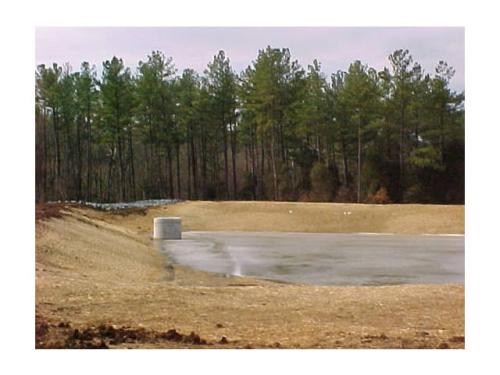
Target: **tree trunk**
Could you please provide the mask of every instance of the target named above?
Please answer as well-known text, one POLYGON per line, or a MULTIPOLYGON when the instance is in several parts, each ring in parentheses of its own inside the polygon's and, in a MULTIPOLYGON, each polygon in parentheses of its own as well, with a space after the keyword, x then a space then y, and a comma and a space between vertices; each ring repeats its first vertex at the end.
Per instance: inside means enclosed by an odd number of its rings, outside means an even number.
POLYGON ((205 199, 207 198, 207 161, 206 142, 205 131, 203 126, 202 129, 201 150, 201 161, 202 165, 201 166, 202 188, 202 198, 205 199))
POLYGON ((149 153, 147 174, 147 178, 148 184, 147 182, 148 195, 155 196, 159 186, 154 168, 154 161, 158 155, 154 155, 154 150, 156 149, 155 140, 153 134, 152 121, 151 114, 148 114, 149 146, 149 153))
POLYGON ((418 148, 419 146, 419 114, 417 110, 416 114, 415 131, 415 148, 418 148))
POLYGON ((43 133, 41 116, 40 111, 35 110, 35 203, 42 202, 43 191, 43 154, 42 133, 43 133))
POLYGON ((259 188, 260 192, 260 199, 264 199, 265 193, 264 179, 265 173, 265 155, 264 136, 262 130, 261 133, 261 163, 260 184, 259 188))
POLYGON ((181 198, 181 189, 180 170, 180 145, 177 141, 176 148, 176 157, 177 177, 177 195, 180 200, 181 198))
POLYGON ((131 177, 131 189, 132 193, 131 196, 134 201, 136 198, 136 193, 135 176, 134 159, 133 144, 132 133, 130 129, 129 128, 128 135, 129 153, 130 157, 131 177))
POLYGON ((188 194, 188 199, 190 200, 192 199, 191 182, 191 151, 190 149, 191 145, 190 136, 188 133, 188 139, 186 145, 186 149, 187 169, 188 180, 187 184, 188 194))
POLYGON ((277 171, 276 163, 275 150, 275 138, 274 131, 272 131, 271 144, 271 160, 272 164, 273 180, 273 185, 274 199, 275 201, 279 200, 278 184, 277 171))
POLYGON ((55 139, 56 163, 56 173, 54 181, 54 191, 55 195, 54 198, 60 199, 60 195, 59 186, 61 175, 61 166, 60 143, 60 137, 58 125, 58 114, 55 109, 53 112, 53 123, 55 139))
POLYGON ((217 139, 213 142, 212 148, 212 152, 214 157, 213 161, 212 176, 212 182, 213 186, 215 189, 216 194, 215 194, 217 199, 220 199, 219 183, 220 175, 219 176, 220 170, 219 152, 218 148, 219 144, 219 140, 217 139))
POLYGON ((316 140, 317 158, 318 162, 321 162, 321 156, 320 143, 319 128, 317 124, 316 127, 316 140))
POLYGON ((152 163, 154 169, 153 170, 153 176, 155 176, 154 181, 155 181, 154 188, 153 193, 154 191, 154 197, 156 198, 160 196, 162 191, 165 184, 165 180, 161 166, 162 165, 160 152, 158 150, 158 146, 155 146, 156 164, 152 163))
POLYGON ((232 159, 233 179, 233 199, 237 200, 238 198, 237 189, 237 185, 236 164, 236 136, 237 136, 236 132, 236 128, 232 128, 231 135, 231 149, 232 159))
POLYGON ((404 102, 401 107, 401 117, 400 138, 399 163, 400 173, 399 190, 400 199, 404 198, 403 197, 405 183, 404 156, 404 143, 405 121, 405 107, 404 102))
POLYGON ((62 159, 62 169, 61 190, 62 200, 73 199, 76 197, 76 175, 78 167, 76 160, 76 151, 74 148, 74 143, 71 137, 70 128, 71 130, 71 123, 65 118, 63 124, 63 128, 62 159))
POLYGON ((87 201, 91 201, 92 184, 91 185, 92 167, 92 128, 90 118, 90 112, 88 108, 87 109, 87 118, 86 118, 88 134, 87 145, 87 180, 86 199, 87 201))
POLYGON ((122 139, 121 135, 118 135, 118 156, 119 162, 120 176, 119 181, 120 179, 120 185, 119 189, 120 193, 120 198, 123 202, 124 201, 126 200, 125 191, 125 174, 123 157, 122 148, 122 139))
POLYGON ((361 197, 361 118, 358 123, 358 162, 357 169, 358 174, 357 189, 357 203, 360 203, 361 197))
POLYGON ((283 163, 286 163, 286 150, 285 143, 284 132, 283 130, 284 126, 283 126, 280 121, 279 132, 279 142, 281 153, 281 158, 283 163))
POLYGON ((193 180, 193 197, 196 201, 198 198, 198 187, 197 168, 196 147, 195 148, 196 145, 194 141, 194 137, 192 125, 191 126, 191 164, 193 180))
MULTIPOLYGON (((228 155, 227 132, 226 125, 227 124, 223 123, 223 141, 224 161, 224 165, 225 187, 225 198, 229 200, 230 196, 229 181, 229 174, 228 155)), ((224 117, 223 120, 224 122, 224 117)))
POLYGON ((108 174, 107 193, 107 202, 111 202, 111 198, 112 180, 113 158, 114 158, 114 148, 112 145, 112 148, 108 166, 108 174))
POLYGON ((48 175, 47 166, 47 160, 48 156, 47 154, 48 150, 47 141, 47 131, 46 112, 44 107, 43 109, 42 115, 43 123, 42 121, 43 129, 43 169, 42 167, 43 175, 43 191, 42 202, 46 201, 48 185, 47 182, 47 173, 48 175))
POLYGON ((245 145, 245 172, 248 176, 249 170, 249 145, 245 145))
POLYGON ((439 142, 440 146, 440 154, 441 164, 444 165, 445 158, 444 157, 444 112, 442 108, 441 107, 440 114, 439 122, 440 126, 440 138, 439 142))
POLYGON ((76 180, 77 190, 76 199, 79 201, 82 197, 82 175, 83 161, 81 149, 81 119, 77 119, 76 123, 77 137, 77 146, 76 144, 77 152, 77 182, 76 180))
POLYGON ((169 145, 167 149, 167 155, 168 167, 169 179, 168 183, 169 187, 169 196, 172 200, 174 197, 173 178, 172 159, 171 150, 171 146, 169 145))
POLYGON ((343 165, 344 173, 345 185, 348 186, 350 181, 349 180, 348 161, 347 157, 346 142, 344 138, 344 136, 342 136, 341 141, 342 151, 343 165))
POLYGON ((256 192, 256 187, 257 183, 256 178, 256 148, 257 146, 256 131, 255 127, 252 127, 251 142, 251 152, 252 174, 252 196, 253 200, 256 200, 257 193, 256 192))

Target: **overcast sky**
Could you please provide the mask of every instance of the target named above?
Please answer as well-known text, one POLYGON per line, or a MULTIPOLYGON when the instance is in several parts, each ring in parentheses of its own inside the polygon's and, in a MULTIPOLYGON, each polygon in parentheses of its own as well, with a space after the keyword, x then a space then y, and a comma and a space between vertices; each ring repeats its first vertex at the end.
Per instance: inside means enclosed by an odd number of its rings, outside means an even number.
POLYGON ((207 27, 109 28, 84 28, 80 27, 60 28, 36 28, 36 64, 69 63, 77 70, 83 60, 96 65, 101 72, 102 62, 115 56, 123 58, 125 65, 131 67, 134 73, 138 62, 145 59, 154 50, 160 50, 166 55, 172 57, 179 74, 186 68, 193 68, 201 74, 218 50, 224 50, 229 58, 234 69, 239 72, 246 68, 256 57, 259 50, 268 46, 289 48, 294 59, 298 59, 301 65, 305 67, 316 57, 321 63, 323 71, 328 75, 338 70, 347 70, 350 63, 358 59, 378 70, 389 65, 387 57, 397 48, 409 49, 415 61, 419 62, 427 73, 432 73, 439 60, 443 60, 455 68, 456 72, 450 86, 456 90, 464 90, 464 28, 451 27, 399 28, 360 27, 350 28, 316 27, 299 28, 287 27, 266 28, 222 27, 207 27))

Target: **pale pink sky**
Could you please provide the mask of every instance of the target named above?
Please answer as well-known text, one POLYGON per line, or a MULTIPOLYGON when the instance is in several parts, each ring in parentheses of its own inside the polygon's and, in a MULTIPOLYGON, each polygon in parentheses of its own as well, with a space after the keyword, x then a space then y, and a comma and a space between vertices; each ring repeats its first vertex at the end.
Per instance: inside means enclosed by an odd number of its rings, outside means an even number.
POLYGON ((338 70, 346 70, 351 62, 358 59, 379 70, 389 65, 387 57, 397 48, 409 49, 415 60, 419 62, 428 73, 434 73, 434 68, 440 60, 446 61, 455 68, 456 74, 450 85, 455 90, 464 90, 464 27, 404 27, 400 28, 360 27, 343 28, 329 27, 255 27, 159 27, 141 28, 117 27, 109 28, 63 27, 59 28, 45 27, 36 29, 36 64, 70 63, 76 71, 82 61, 88 61, 101 70, 102 62, 115 56, 123 58, 125 64, 134 71, 139 61, 145 60, 152 50, 159 50, 172 57, 179 73, 186 68, 192 68, 201 73, 219 49, 223 49, 229 58, 234 69, 239 72, 246 68, 256 57, 259 50, 268 46, 289 48, 294 59, 298 59, 300 64, 305 68, 316 57, 322 64, 322 69, 328 76, 338 70))

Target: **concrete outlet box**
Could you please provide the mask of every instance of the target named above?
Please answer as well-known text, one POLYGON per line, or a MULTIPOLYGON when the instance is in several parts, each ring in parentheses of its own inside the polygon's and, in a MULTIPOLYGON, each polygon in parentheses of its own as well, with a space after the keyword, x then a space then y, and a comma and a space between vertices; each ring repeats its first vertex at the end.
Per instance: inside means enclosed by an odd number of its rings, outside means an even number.
POLYGON ((178 240, 182 238, 181 219, 180 217, 158 217, 154 219, 154 232, 153 237, 154 239, 171 240, 178 240))

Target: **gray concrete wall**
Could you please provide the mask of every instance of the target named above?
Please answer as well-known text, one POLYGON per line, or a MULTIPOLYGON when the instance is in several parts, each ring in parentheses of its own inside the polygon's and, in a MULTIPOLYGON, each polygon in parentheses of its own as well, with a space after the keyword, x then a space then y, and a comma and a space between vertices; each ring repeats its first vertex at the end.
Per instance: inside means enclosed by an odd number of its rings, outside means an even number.
POLYGON ((177 240, 182 239, 182 235, 181 218, 177 217, 158 217, 154 219, 154 230, 153 237, 154 239, 173 240, 177 240))

